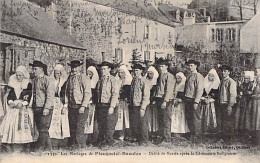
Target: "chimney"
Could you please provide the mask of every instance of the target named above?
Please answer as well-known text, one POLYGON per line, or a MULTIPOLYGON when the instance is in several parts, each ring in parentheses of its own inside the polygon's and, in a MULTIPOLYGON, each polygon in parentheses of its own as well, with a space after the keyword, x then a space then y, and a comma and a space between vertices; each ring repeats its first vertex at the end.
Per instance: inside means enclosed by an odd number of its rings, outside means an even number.
POLYGON ((176 10, 176 20, 179 21, 180 21, 180 10, 176 10))
POLYGON ((207 22, 210 23, 211 19, 210 21, 210 16, 207 17, 207 22))
POLYGON ((191 13, 191 16, 189 16, 189 15, 186 11, 185 14, 183 15, 185 15, 183 19, 183 24, 184 26, 188 25, 192 25, 195 24, 196 20, 195 22, 196 18, 195 13, 191 13))

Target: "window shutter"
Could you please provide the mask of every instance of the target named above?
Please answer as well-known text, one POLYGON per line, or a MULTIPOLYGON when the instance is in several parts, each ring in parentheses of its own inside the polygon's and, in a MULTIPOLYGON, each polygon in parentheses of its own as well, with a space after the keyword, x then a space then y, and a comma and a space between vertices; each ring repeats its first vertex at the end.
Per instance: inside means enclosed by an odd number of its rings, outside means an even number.
POLYGON ((215 29, 211 29, 211 41, 215 41, 215 29))
POLYGON ((226 31, 226 38, 225 36, 226 40, 230 40, 230 28, 227 28, 226 31))
POLYGON ((147 25, 149 24, 145 25, 144 36, 145 39, 149 39, 149 25, 147 25))
POLYGON ((232 40, 235 41, 236 41, 236 29, 234 27, 232 30, 232 40))

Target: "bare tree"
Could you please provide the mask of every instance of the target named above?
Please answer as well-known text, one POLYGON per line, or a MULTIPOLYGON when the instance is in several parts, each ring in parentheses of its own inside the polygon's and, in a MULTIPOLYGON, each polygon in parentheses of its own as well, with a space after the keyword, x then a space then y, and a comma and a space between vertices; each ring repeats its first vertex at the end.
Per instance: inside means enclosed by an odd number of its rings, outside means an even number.
POLYGON ((257 1, 259 0, 233 0, 234 7, 235 6, 237 6, 240 14, 240 19, 243 20, 243 15, 244 13, 243 12, 244 6, 248 6, 249 4, 249 6, 253 4, 255 2, 253 1, 257 1))
POLYGON ((253 0, 254 12, 254 14, 257 14, 257 5, 259 0, 253 0))

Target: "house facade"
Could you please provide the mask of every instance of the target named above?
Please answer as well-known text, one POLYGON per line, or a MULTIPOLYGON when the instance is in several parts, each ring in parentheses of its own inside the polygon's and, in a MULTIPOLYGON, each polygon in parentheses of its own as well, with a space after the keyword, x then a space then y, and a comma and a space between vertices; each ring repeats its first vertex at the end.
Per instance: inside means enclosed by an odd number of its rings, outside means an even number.
POLYGON ((131 61, 136 60, 154 62, 156 57, 158 58, 163 57, 170 57, 174 55, 174 47, 175 43, 174 36, 175 32, 174 25, 169 19, 151 5, 145 7, 143 2, 131 1, 125 1, 125 3, 113 3, 113 0, 104 2, 100 0, 86 1, 76 1, 70 0, 68 1, 59 1, 52 5, 52 9, 50 11, 56 21, 81 42, 87 50, 87 57, 92 58, 98 62, 104 61, 104 60, 116 63, 123 63, 129 66, 131 61))
POLYGON ((214 22, 200 23, 196 23, 192 25, 184 26, 176 26, 176 36, 175 34, 176 44, 179 46, 199 46, 202 50, 203 52, 220 51, 228 48, 234 50, 239 49, 240 43, 240 30, 242 26, 247 22, 245 21, 225 21, 223 22, 214 22))

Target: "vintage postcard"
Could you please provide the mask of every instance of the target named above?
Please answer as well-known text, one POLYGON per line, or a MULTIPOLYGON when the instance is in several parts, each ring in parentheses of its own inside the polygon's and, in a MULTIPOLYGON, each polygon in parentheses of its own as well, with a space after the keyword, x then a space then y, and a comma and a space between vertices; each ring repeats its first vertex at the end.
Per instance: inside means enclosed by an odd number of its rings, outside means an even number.
POLYGON ((0 122, 0 162, 7 163, 24 162, 28 163, 49 162, 106 162, 120 163, 145 162, 235 162, 259 162, 260 144, 260 0, 255 0, 0 0, 0 122))

